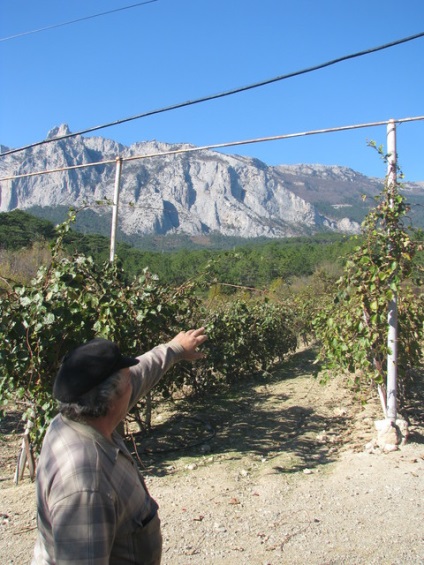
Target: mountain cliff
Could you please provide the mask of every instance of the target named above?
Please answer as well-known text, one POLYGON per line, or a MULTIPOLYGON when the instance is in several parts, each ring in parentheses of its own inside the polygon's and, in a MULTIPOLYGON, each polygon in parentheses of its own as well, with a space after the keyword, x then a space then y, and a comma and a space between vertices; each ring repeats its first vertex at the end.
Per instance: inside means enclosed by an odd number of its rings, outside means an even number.
MULTIPOLYGON (((0 211, 9 211, 18 208, 72 206, 89 208, 102 216, 110 207, 98 203, 113 200, 116 167, 115 161, 118 156, 123 158, 120 188, 119 227, 126 234, 181 234, 198 235, 212 233, 243 237, 282 237, 308 234, 325 230, 356 233, 365 211, 360 197, 362 193, 377 194, 383 185, 381 180, 368 178, 347 168, 316 165, 284 165, 272 167, 256 159, 206 150, 200 150, 188 145, 171 145, 155 141, 139 142, 127 147, 106 138, 75 136, 0 157, 0 178, 45 170, 60 169, 56 172, 0 182, 0 211), (65 168, 104 161, 109 163, 69 170, 65 168)), ((50 139, 71 133, 65 124, 50 131, 48 135, 50 139)), ((418 184, 414 190, 421 195, 424 191, 418 184)), ((8 149, 2 146, 3 153, 8 149)))

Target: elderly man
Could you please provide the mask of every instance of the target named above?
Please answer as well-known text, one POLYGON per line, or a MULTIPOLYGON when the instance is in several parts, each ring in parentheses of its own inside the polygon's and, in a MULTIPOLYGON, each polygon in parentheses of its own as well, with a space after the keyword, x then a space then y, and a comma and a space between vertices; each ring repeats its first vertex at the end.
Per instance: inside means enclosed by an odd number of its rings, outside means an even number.
POLYGON ((59 413, 52 421, 45 437, 37 469, 38 536, 31 565, 85 565, 159 564, 161 560, 162 542, 157 503, 150 495, 133 459, 116 429, 131 407, 154 386, 171 366, 178 361, 199 359, 204 355, 196 350, 207 339, 203 328, 180 333, 169 343, 157 346, 149 352, 136 358, 123 356, 115 343, 98 338, 78 347, 65 356, 54 384, 53 393, 59 404, 59 413))

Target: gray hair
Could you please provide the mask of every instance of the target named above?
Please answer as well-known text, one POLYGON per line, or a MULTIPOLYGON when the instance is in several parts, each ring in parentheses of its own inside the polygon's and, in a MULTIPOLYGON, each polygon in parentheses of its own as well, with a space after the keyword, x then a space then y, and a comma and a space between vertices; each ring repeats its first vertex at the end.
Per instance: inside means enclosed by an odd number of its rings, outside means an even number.
POLYGON ((115 397, 123 374, 117 371, 93 389, 78 398, 78 400, 72 403, 58 402, 58 409, 61 414, 74 421, 81 421, 88 417, 91 418, 98 418, 106 415, 108 411, 110 403, 115 397))

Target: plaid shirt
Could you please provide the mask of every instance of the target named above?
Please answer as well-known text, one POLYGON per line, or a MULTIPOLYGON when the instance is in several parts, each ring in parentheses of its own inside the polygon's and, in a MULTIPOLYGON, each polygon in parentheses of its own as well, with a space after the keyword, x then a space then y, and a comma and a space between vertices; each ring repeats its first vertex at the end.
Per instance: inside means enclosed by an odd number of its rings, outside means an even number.
MULTIPOLYGON (((150 562, 148 555, 140 555, 140 551, 145 551, 145 542, 141 542, 144 521, 159 507, 147 491, 135 464, 120 435, 113 432, 113 444, 90 426, 70 420, 59 414, 52 421, 45 437, 37 469, 38 538, 35 547, 32 565, 105 565, 138 564, 150 562)), ((162 345, 139 357, 139 364, 131 368, 133 390, 131 400, 132 405, 152 388, 172 365, 181 358, 182 347, 174 341, 166 345, 162 345)))

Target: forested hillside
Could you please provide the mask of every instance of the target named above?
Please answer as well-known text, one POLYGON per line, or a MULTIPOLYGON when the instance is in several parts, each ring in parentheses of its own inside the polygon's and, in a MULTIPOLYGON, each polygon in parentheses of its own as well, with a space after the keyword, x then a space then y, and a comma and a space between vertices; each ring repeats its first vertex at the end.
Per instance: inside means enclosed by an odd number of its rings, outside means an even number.
MULTIPOLYGON (((181 248, 171 252, 143 251, 125 243, 117 243, 116 255, 129 276, 140 274, 146 267, 153 273, 159 276, 161 281, 168 284, 179 284, 203 275, 211 282, 216 282, 265 288, 278 278, 287 282, 294 277, 301 277, 313 274, 316 269, 324 265, 333 272, 342 266, 343 259, 356 244, 355 239, 337 234, 322 234, 307 238, 290 238, 278 240, 248 240, 219 238, 223 248, 231 245, 231 249, 215 249, 203 248, 193 249, 181 248)), ((2 255, 2 276, 11 275, 9 267, 7 274, 3 271, 13 255, 15 270, 27 271, 29 267, 22 264, 20 269, 17 253, 21 253, 26 263, 33 263, 35 268, 38 257, 45 261, 45 254, 40 255, 40 245, 47 249, 49 245, 55 238, 54 224, 19 210, 13 212, 0 214, 0 248, 2 255)), ((85 234, 72 230, 66 234, 64 241, 66 251, 70 254, 77 252, 92 256, 97 264, 108 260, 110 243, 109 238, 99 235, 85 234)))

